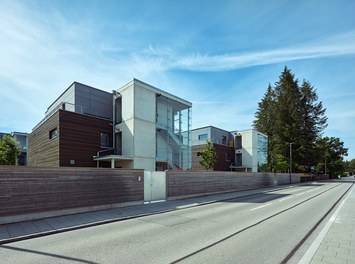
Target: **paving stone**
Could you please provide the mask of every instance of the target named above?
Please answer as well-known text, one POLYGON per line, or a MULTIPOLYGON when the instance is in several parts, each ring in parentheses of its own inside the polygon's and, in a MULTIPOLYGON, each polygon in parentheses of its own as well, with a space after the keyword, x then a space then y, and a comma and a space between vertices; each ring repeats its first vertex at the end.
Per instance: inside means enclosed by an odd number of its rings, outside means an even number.
POLYGON ((15 237, 22 236, 26 235, 26 233, 22 228, 20 224, 16 223, 17 224, 10 224, 6 226, 8 232, 10 236, 11 237, 15 237))

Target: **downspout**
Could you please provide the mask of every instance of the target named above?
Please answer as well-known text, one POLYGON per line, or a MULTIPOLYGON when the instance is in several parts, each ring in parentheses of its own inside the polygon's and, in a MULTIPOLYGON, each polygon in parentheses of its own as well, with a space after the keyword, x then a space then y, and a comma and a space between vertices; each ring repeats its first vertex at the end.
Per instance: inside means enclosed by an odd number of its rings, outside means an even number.
POLYGON ((115 147, 115 119, 116 119, 115 115, 116 109, 115 105, 116 97, 116 92, 114 89, 112 92, 113 96, 112 109, 113 113, 112 111, 112 144, 113 154, 117 153, 116 152, 115 147))
POLYGON ((116 154, 115 135, 116 133, 116 127, 115 129, 116 123, 116 99, 119 97, 121 97, 121 94, 115 90, 112 91, 113 97, 113 102, 112 107, 113 112, 112 119, 112 144, 113 154, 116 154))

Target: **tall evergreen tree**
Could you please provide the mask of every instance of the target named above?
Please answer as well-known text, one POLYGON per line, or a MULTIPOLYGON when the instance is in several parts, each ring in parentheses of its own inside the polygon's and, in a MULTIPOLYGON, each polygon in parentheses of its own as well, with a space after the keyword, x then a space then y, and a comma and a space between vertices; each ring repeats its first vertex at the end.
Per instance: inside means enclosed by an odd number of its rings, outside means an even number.
POLYGON ((272 156, 270 152, 273 147, 274 124, 275 116, 274 110, 275 104, 275 95, 273 89, 269 83, 267 90, 262 99, 258 104, 258 109, 255 115, 255 120, 253 121, 253 125, 255 129, 267 135, 268 137, 267 152, 267 156, 268 170, 272 170, 271 166, 272 162, 272 156))
POLYGON ((317 101, 318 99, 317 93, 309 82, 305 81, 300 85, 291 70, 285 67, 274 87, 269 84, 266 94, 258 104, 258 109, 255 115, 254 128, 264 133, 268 136, 268 160, 269 168, 277 159, 281 154, 290 163, 291 142, 292 144, 292 167, 294 172, 298 171, 307 172, 312 165, 314 165, 316 140, 327 125, 327 118, 322 103, 317 101))
POLYGON ((303 161, 303 165, 305 170, 313 165, 316 158, 316 150, 315 152, 316 141, 322 131, 326 128, 327 124, 327 118, 325 115, 326 108, 323 108, 322 102, 318 102, 318 96, 316 92, 312 86, 308 81, 304 80, 300 88, 301 94, 301 105, 300 112, 302 117, 301 132, 299 136, 300 140, 300 145, 302 146, 299 150, 300 157, 303 161))
POLYGON ((301 94, 298 87, 298 81, 286 66, 280 76, 279 81, 275 83, 275 92, 276 102, 274 112, 275 110, 275 128, 274 126, 276 136, 273 150, 272 151, 274 156, 280 154, 287 158, 289 163, 290 153, 289 143, 292 143, 292 154, 293 168, 297 168, 299 163, 298 147, 300 147, 299 136, 301 128, 301 121, 300 106, 301 94))

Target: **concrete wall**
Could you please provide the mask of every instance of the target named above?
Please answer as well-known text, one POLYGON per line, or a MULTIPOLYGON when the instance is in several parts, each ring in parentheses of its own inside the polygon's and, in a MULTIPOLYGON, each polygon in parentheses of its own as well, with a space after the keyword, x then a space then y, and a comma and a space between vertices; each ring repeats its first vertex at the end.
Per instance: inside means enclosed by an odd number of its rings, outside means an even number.
MULTIPOLYGON (((134 136, 133 138, 134 132, 134 95, 133 82, 131 82, 119 89, 122 99, 122 122, 116 126, 122 133, 122 156, 133 158, 134 156, 134 136)), ((126 161, 121 165, 125 166, 129 165, 129 168, 133 168, 133 161, 126 161)))
POLYGON ((143 203, 144 197, 144 174, 143 170, 121 170, 86 168, 40 168, 28 167, 0 166, 0 224, 8 222, 20 221, 59 215, 103 209, 113 207, 138 203, 143 203))
POLYGON ((251 129, 247 131, 243 131, 239 132, 242 136, 242 147, 241 151, 242 155, 242 166, 245 167, 252 168, 252 171, 255 172, 257 171, 257 141, 254 136, 251 129))
POLYGON ((135 82, 134 85, 134 154, 134 168, 138 168, 143 169, 150 171, 155 171, 156 151, 156 96, 155 92, 147 89, 139 83, 135 82))

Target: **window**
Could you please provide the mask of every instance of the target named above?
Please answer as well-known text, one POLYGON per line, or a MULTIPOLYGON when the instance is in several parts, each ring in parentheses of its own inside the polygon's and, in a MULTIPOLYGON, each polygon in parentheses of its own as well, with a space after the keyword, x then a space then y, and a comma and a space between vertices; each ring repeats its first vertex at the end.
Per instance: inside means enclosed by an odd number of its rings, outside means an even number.
POLYGON ((242 136, 236 136, 235 139, 235 148, 237 149, 241 149, 242 147, 242 136))
POLYGON ((200 134, 198 137, 199 140, 204 140, 208 138, 208 134, 200 134))
POLYGON ((235 159, 235 165, 238 166, 242 166, 242 154, 241 153, 237 153, 235 159))
POLYGON ((122 99, 123 98, 120 97, 116 98, 115 103, 115 123, 118 124, 122 122, 122 99))
POLYGON ((226 161, 230 161, 229 154, 230 153, 225 153, 225 157, 226 161))
POLYGON ((58 131, 57 127, 49 131, 49 139, 53 139, 58 137, 58 131))
POLYGON ((111 141, 112 143, 111 134, 105 133, 101 133, 101 148, 111 148, 112 146, 111 141))
POLYGON ((227 140, 226 136, 222 136, 222 144, 225 145, 227 144, 227 140))
POLYGON ((197 157, 200 157, 201 156, 201 152, 197 152, 197 157))

